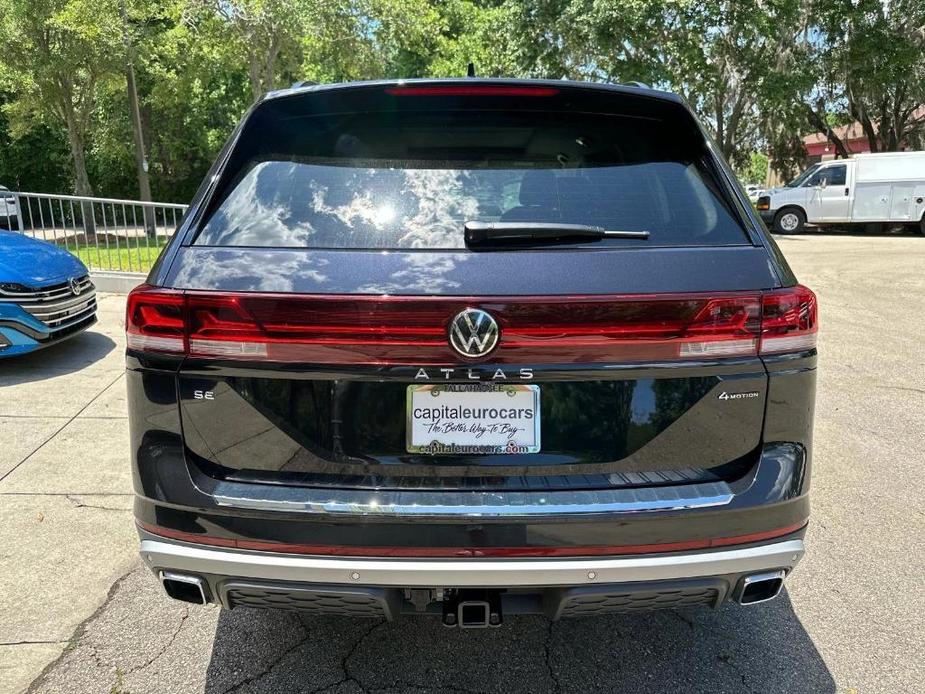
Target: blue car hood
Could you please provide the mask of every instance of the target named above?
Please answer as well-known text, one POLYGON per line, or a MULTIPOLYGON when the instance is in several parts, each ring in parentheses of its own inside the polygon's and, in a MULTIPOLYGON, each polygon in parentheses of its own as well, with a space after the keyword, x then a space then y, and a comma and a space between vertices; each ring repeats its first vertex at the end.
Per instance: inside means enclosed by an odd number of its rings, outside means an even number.
POLYGON ((20 283, 28 286, 37 287, 64 281, 71 277, 87 275, 87 270, 81 261, 70 253, 49 243, 33 239, 22 234, 0 230, 0 282, 20 283))

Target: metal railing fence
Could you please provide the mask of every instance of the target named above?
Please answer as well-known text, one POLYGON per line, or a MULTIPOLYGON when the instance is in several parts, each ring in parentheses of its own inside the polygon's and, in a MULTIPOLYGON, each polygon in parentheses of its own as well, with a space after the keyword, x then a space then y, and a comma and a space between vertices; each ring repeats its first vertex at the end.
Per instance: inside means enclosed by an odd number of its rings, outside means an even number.
POLYGON ((149 270, 167 241, 172 236, 188 206, 181 204, 38 193, 1 191, 0 196, 0 227, 52 243, 76 255, 92 270, 143 273, 149 270))

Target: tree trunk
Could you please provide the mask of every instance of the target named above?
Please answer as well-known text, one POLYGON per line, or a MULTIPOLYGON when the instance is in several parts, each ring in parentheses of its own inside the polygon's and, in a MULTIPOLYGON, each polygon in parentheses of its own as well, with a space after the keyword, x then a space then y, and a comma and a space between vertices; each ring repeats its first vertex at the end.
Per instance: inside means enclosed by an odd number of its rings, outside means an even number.
MULTIPOLYGON (((126 82, 133 128, 133 134, 135 153, 136 172, 139 188, 140 201, 151 202, 152 198, 148 172, 148 166, 145 153, 141 119, 135 82, 133 65, 129 62, 126 67, 126 82)), ((142 205, 143 221, 146 236, 152 239, 156 238, 154 208, 149 205, 142 205)))
POLYGON ((835 148, 837 155, 843 158, 849 158, 849 153, 845 144, 834 132, 822 116, 807 105, 806 110, 807 117, 811 127, 815 128, 820 132, 825 133, 835 148))
POLYGON ((248 68, 249 80, 252 92, 252 97, 255 102, 261 97, 264 92, 262 81, 262 77, 258 58, 252 54, 250 57, 248 68))
POLYGON ((74 173, 74 186, 75 194, 88 197, 93 195, 93 190, 89 180, 86 164, 86 157, 84 141, 82 135, 76 131, 74 123, 68 123, 68 137, 71 154, 74 173))
MULTIPOLYGON (((86 167, 86 156, 84 138, 79 129, 73 110, 66 111, 66 122, 68 134, 68 139, 74 172, 74 184, 75 194, 79 196, 92 197, 93 193, 86 167)), ((90 242, 91 234, 95 243, 96 239, 96 229, 93 206, 92 202, 81 202, 81 213, 86 241, 90 242)))
POLYGON ((848 107, 849 114, 859 122, 866 137, 870 148, 870 152, 875 153, 881 151, 879 132, 875 127, 866 109, 862 104, 855 101, 852 88, 849 84, 847 91, 848 107))
MULTIPOLYGON (((124 0, 120 0, 120 12, 123 25, 123 41, 125 49, 125 63, 126 85, 132 123, 135 154, 136 172, 139 188, 140 201, 151 202, 151 192, 148 171, 148 165, 145 153, 142 125, 132 55, 133 50, 128 29, 128 19, 125 7, 124 0)), ((148 238, 156 238, 154 208, 148 205, 142 205, 144 231, 148 238)))

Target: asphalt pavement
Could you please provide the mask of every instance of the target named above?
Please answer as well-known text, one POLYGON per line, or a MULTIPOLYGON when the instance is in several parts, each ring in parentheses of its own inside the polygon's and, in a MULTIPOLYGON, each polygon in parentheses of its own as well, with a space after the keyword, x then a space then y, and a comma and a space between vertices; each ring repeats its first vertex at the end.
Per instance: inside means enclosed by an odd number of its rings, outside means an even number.
POLYGON ((0 362, 0 686, 1 691, 66 692, 448 692, 808 692, 905 693, 925 690, 925 328, 925 236, 870 236, 810 233, 778 239, 799 278, 819 294, 822 321, 812 496, 813 512, 805 557, 778 600, 760 606, 666 612, 555 622, 536 617, 508 618, 502 628, 482 630, 445 629, 436 620, 405 618, 395 623, 180 604, 163 597, 153 576, 137 563, 131 517, 121 355, 121 296, 104 297, 99 329, 13 367, 0 362))

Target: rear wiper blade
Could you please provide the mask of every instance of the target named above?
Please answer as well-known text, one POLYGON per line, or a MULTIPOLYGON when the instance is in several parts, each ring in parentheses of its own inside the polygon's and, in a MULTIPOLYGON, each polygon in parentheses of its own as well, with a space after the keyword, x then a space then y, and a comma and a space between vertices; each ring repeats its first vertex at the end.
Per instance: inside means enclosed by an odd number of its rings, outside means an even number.
POLYGON ((606 229, 598 226, 579 224, 534 222, 484 222, 470 221, 465 223, 465 242, 468 247, 475 247, 487 245, 502 245, 506 243, 543 242, 552 243, 574 241, 578 242, 599 240, 609 238, 646 239, 650 236, 648 231, 631 231, 606 229))

